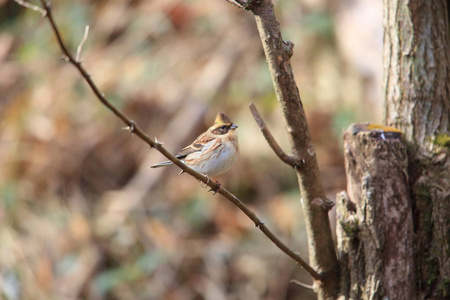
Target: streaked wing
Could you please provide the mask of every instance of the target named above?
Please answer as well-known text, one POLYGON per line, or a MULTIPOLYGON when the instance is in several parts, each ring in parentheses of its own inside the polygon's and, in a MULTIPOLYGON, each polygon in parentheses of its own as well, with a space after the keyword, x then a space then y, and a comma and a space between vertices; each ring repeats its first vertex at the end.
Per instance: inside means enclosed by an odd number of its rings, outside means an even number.
POLYGON ((201 151, 207 143, 211 142, 214 138, 215 137, 209 137, 204 133, 203 133, 190 145, 184 148, 177 154, 177 158, 182 159, 180 158, 184 158, 188 155, 195 152, 201 151))

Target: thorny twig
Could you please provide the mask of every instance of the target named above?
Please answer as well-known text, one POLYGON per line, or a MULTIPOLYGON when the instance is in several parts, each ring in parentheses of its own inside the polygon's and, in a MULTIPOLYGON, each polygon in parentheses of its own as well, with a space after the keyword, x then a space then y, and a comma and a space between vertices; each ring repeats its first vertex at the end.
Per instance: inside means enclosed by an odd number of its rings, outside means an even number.
POLYGON ((263 233, 281 250, 302 266, 315 280, 322 280, 322 275, 316 271, 297 254, 276 237, 254 213, 238 198, 222 186, 216 182, 211 180, 206 176, 195 171, 187 166, 164 148, 161 143, 151 139, 144 132, 133 120, 128 117, 120 110, 110 103, 96 85, 79 61, 75 59, 73 55, 68 51, 53 17, 50 4, 44 0, 40 0, 46 12, 45 16, 48 20, 56 37, 58 44, 66 59, 70 63, 77 69, 88 84, 100 102, 106 106, 110 110, 127 125, 129 130, 153 148, 154 148, 175 164, 182 169, 182 171, 189 174, 207 185, 230 201, 246 214, 263 233))

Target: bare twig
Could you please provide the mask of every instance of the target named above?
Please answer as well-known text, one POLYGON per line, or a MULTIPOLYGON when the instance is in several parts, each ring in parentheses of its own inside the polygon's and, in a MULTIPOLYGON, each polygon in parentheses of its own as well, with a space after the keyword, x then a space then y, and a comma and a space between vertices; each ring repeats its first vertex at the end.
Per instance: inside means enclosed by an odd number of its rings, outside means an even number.
POLYGON ((45 10, 40 7, 25 1, 21 0, 15 0, 15 2, 22 6, 32 10, 38 12, 42 14, 42 16, 45 16, 46 12, 45 10))
POLYGON ((297 167, 299 163, 293 157, 288 155, 282 150, 267 127, 264 121, 256 107, 252 101, 249 106, 249 107, 254 118, 269 145, 275 153, 282 161, 291 166, 295 168, 297 167))
POLYGON ((47 13, 46 16, 50 23, 57 40, 59 46, 69 62, 79 71, 98 99, 102 103, 127 125, 129 131, 135 134, 142 140, 162 154, 176 165, 181 168, 183 172, 187 173, 206 184, 213 190, 222 195, 234 204, 250 218, 254 222, 255 226, 261 230, 276 246, 302 266, 315 280, 322 280, 322 275, 317 272, 296 253, 279 240, 250 209, 246 207, 244 203, 218 183, 217 183, 206 176, 195 171, 187 166, 164 148, 161 143, 155 141, 148 137, 138 125, 134 121, 129 118, 120 110, 110 103, 100 91, 80 62, 75 59, 68 50, 57 27, 53 17, 50 5, 45 0, 41 0, 42 5, 47 13))
POLYGON ((295 284, 306 289, 313 291, 315 291, 315 290, 314 286, 300 282, 301 281, 295 280, 294 279, 290 281, 290 282, 295 284))
POLYGON ((83 46, 87 39, 89 32, 89 25, 86 25, 85 28, 85 30, 83 38, 78 46, 76 56, 76 60, 77 62, 81 62, 81 51, 83 46))
POLYGON ((244 9, 244 6, 243 6, 245 3, 245 1, 239 0, 225 0, 228 2, 242 9, 244 9))

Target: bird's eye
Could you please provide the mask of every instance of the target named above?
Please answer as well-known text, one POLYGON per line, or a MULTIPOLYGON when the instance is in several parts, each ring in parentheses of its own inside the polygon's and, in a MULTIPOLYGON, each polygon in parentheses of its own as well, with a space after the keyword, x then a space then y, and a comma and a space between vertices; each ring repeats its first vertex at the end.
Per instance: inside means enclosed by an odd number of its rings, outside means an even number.
POLYGON ((228 126, 224 125, 220 127, 222 129, 220 130, 225 130, 227 127, 228 126))

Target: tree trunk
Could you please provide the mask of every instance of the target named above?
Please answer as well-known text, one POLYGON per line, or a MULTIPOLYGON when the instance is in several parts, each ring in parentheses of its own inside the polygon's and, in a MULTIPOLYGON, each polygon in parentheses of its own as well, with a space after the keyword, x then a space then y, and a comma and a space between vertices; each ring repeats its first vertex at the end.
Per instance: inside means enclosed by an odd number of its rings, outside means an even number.
POLYGON ((348 187, 348 198, 344 191, 338 196, 337 207, 338 223, 337 227, 338 245, 341 261, 341 294, 346 299, 402 299, 407 300, 414 299, 415 293, 415 280, 413 244, 413 221, 407 174, 407 159, 406 144, 400 132, 387 130, 369 129, 365 126, 353 125, 344 135, 345 162, 348 187))
POLYGON ((384 43, 385 94, 386 100, 385 122, 389 125, 394 126, 402 130, 408 143, 409 166, 408 170, 414 220, 417 282, 418 295, 416 299, 450 299, 450 153, 449 149, 450 139, 449 135, 450 105, 450 50, 449 1, 443 0, 426 1, 410 0, 384 0, 384 24, 385 28, 384 43))
POLYGON ((449 1, 439 0, 431 1, 419 0, 384 0, 384 24, 385 28, 384 43, 385 123, 401 130, 404 134, 404 139, 395 139, 395 134, 380 130, 370 131, 367 127, 355 126, 345 134, 344 142, 348 184, 348 198, 345 193, 340 195, 337 207, 338 219, 338 248, 341 266, 341 296, 347 299, 450 299, 450 139, 449 135, 450 105, 450 52, 449 1))

